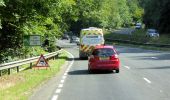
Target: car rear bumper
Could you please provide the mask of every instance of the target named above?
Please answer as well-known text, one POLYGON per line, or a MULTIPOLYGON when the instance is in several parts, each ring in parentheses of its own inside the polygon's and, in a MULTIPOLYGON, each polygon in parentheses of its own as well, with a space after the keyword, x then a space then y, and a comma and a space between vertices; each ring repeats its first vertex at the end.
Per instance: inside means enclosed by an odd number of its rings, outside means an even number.
POLYGON ((94 70, 114 70, 119 69, 119 63, 117 62, 118 63, 110 64, 89 64, 89 69, 94 70))

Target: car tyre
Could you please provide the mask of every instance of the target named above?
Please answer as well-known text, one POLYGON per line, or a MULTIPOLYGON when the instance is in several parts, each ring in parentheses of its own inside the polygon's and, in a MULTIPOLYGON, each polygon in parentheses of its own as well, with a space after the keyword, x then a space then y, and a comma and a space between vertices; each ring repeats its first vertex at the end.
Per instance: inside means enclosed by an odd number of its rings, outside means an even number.
POLYGON ((83 56, 82 58, 81 54, 79 54, 79 59, 82 60, 83 60, 83 56))
POLYGON ((79 59, 82 60, 83 60, 83 58, 81 52, 79 50, 79 59))
POLYGON ((92 72, 92 71, 89 67, 88 65, 88 73, 91 74, 92 72))
POLYGON ((119 73, 119 69, 114 70, 117 72, 115 73, 119 73))

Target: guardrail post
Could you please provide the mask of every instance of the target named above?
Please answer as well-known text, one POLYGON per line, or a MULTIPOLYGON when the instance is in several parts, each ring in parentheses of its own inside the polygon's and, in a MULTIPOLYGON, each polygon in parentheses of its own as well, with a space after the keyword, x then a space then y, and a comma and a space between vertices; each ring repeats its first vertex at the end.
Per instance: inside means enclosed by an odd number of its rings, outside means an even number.
POLYGON ((49 58, 47 58, 46 60, 48 63, 49 59, 49 58))
POLYGON ((32 69, 32 63, 30 63, 30 69, 32 69))
POLYGON ((2 70, 0 70, 0 76, 2 76, 2 70))
POLYGON ((17 74, 19 71, 19 66, 17 66, 17 74))
POLYGON ((57 56, 56 54, 55 58, 56 60, 59 56, 59 53, 57 53, 57 56))
POLYGON ((8 71, 8 75, 10 75, 11 71, 9 67, 8 71))

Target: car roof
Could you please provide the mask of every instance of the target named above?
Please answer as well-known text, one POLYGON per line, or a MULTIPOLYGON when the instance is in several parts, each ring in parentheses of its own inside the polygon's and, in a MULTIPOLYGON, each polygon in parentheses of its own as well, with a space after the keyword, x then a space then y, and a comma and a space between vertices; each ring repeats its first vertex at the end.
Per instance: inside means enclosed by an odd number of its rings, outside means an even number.
POLYGON ((142 25, 142 23, 136 23, 136 25, 142 25))
POLYGON ((100 28, 92 27, 88 27, 90 28, 85 28, 81 30, 84 31, 93 31, 91 30, 98 31, 102 31, 102 29, 100 28))
POLYGON ((107 48, 114 49, 114 46, 106 45, 99 45, 94 47, 96 48, 94 49, 98 49, 107 48))
POLYGON ((76 36, 72 36, 72 38, 79 38, 76 36))

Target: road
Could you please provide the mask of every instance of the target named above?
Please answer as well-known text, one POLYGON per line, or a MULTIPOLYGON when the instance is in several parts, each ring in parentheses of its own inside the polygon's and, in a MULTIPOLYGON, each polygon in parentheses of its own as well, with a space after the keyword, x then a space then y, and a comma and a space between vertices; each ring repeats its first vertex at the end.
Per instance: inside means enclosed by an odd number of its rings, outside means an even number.
POLYGON ((170 100, 170 52, 163 52, 133 48, 121 46, 116 46, 117 50, 120 54, 119 56, 121 61, 120 73, 103 72, 99 72, 91 74, 88 74, 87 67, 87 60, 78 60, 79 51, 78 47, 74 44, 70 44, 68 40, 64 40, 62 41, 58 41, 62 46, 65 50, 69 52, 69 58, 67 63, 57 75, 45 84, 36 90, 36 91, 30 98, 30 100, 170 100))

